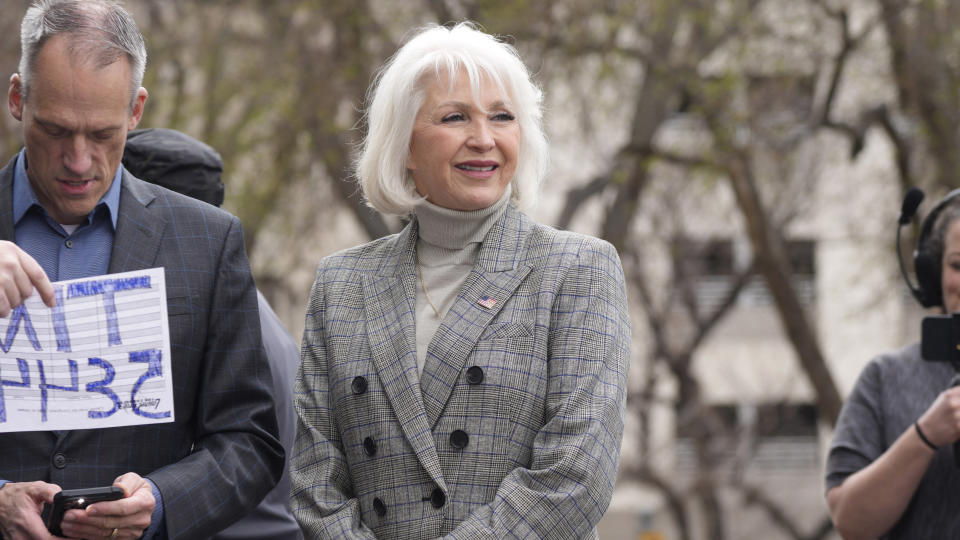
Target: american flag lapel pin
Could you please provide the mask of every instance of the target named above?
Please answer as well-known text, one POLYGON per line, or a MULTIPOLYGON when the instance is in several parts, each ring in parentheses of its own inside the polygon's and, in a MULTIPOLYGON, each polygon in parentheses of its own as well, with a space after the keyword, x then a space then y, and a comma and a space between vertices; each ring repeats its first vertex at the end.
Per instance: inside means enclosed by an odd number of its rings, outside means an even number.
POLYGON ((484 296, 479 299, 477 303, 487 309, 491 309, 496 305, 497 301, 489 296, 484 296))

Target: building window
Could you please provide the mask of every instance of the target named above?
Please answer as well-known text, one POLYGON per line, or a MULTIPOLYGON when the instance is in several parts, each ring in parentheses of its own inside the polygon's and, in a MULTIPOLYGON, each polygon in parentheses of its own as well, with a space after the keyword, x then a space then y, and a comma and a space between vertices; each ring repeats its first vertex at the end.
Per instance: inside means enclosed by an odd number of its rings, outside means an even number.
MULTIPOLYGON (((701 312, 708 312, 718 307, 726 297, 732 287, 735 273, 741 269, 747 256, 738 258, 738 252, 749 252, 749 244, 739 245, 730 239, 685 239, 676 243, 674 248, 679 250, 677 259, 682 266, 682 273, 694 280, 697 299, 701 312)), ((786 255, 792 272, 792 283, 802 305, 813 305, 816 299, 815 288, 815 241, 807 239, 790 239, 785 242, 786 255)), ((773 299, 762 276, 754 275, 741 292, 738 301, 742 306, 768 306, 773 304, 773 299)))
MULTIPOLYGON (((738 462, 756 471, 781 471, 786 470, 803 471, 819 468, 819 450, 816 408, 813 404, 776 402, 756 404, 720 404, 711 406, 712 424, 715 429, 709 448, 719 456, 720 466, 732 465, 738 462)), ((701 425, 698 421, 678 422, 676 429, 676 448, 677 469, 689 471, 697 470, 694 439, 701 425)))
MULTIPOLYGON (((785 242, 786 255, 792 273, 791 282, 801 304, 805 306, 811 306, 816 302, 815 259, 815 242, 807 239, 790 239, 785 242)), ((754 276, 741 295, 739 303, 752 306, 762 306, 773 305, 774 301, 765 281, 761 276, 754 276)))

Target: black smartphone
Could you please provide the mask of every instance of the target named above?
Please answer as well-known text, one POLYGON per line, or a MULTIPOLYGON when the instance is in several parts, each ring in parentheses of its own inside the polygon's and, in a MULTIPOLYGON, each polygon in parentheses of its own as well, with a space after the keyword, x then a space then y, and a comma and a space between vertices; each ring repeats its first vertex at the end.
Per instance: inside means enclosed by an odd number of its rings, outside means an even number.
POLYGON ((88 505, 98 502, 116 500, 122 498, 124 494, 122 488, 115 486, 104 487, 64 490, 55 495, 52 504, 45 504, 42 515, 48 531, 55 536, 62 536, 61 521, 65 512, 71 509, 85 509, 88 505))
POLYGON ((921 329, 921 357, 929 361, 949 361, 960 360, 960 314, 940 315, 928 316, 923 319, 921 329))

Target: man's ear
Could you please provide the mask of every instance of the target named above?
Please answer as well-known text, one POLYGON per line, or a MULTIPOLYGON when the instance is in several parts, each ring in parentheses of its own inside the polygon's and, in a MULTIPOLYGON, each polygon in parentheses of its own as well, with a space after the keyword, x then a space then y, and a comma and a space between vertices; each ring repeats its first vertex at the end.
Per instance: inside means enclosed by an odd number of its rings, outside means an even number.
POLYGON ((145 104, 148 94, 146 88, 140 87, 134 100, 133 107, 128 122, 128 131, 135 129, 142 118, 145 104))
POLYGON ((22 121, 23 107, 22 81, 19 75, 15 73, 11 76, 8 91, 8 107, 12 116, 18 121, 22 121))

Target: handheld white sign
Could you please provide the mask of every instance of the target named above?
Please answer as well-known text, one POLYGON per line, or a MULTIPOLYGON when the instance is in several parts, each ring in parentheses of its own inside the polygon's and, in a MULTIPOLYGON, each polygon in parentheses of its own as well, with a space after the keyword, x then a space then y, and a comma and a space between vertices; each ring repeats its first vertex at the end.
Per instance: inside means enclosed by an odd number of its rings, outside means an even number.
POLYGON ((56 307, 48 308, 35 293, 5 318, 0 318, 0 432, 87 429, 174 421, 169 332, 164 275, 162 267, 147 270, 100 276, 54 283, 56 307))

